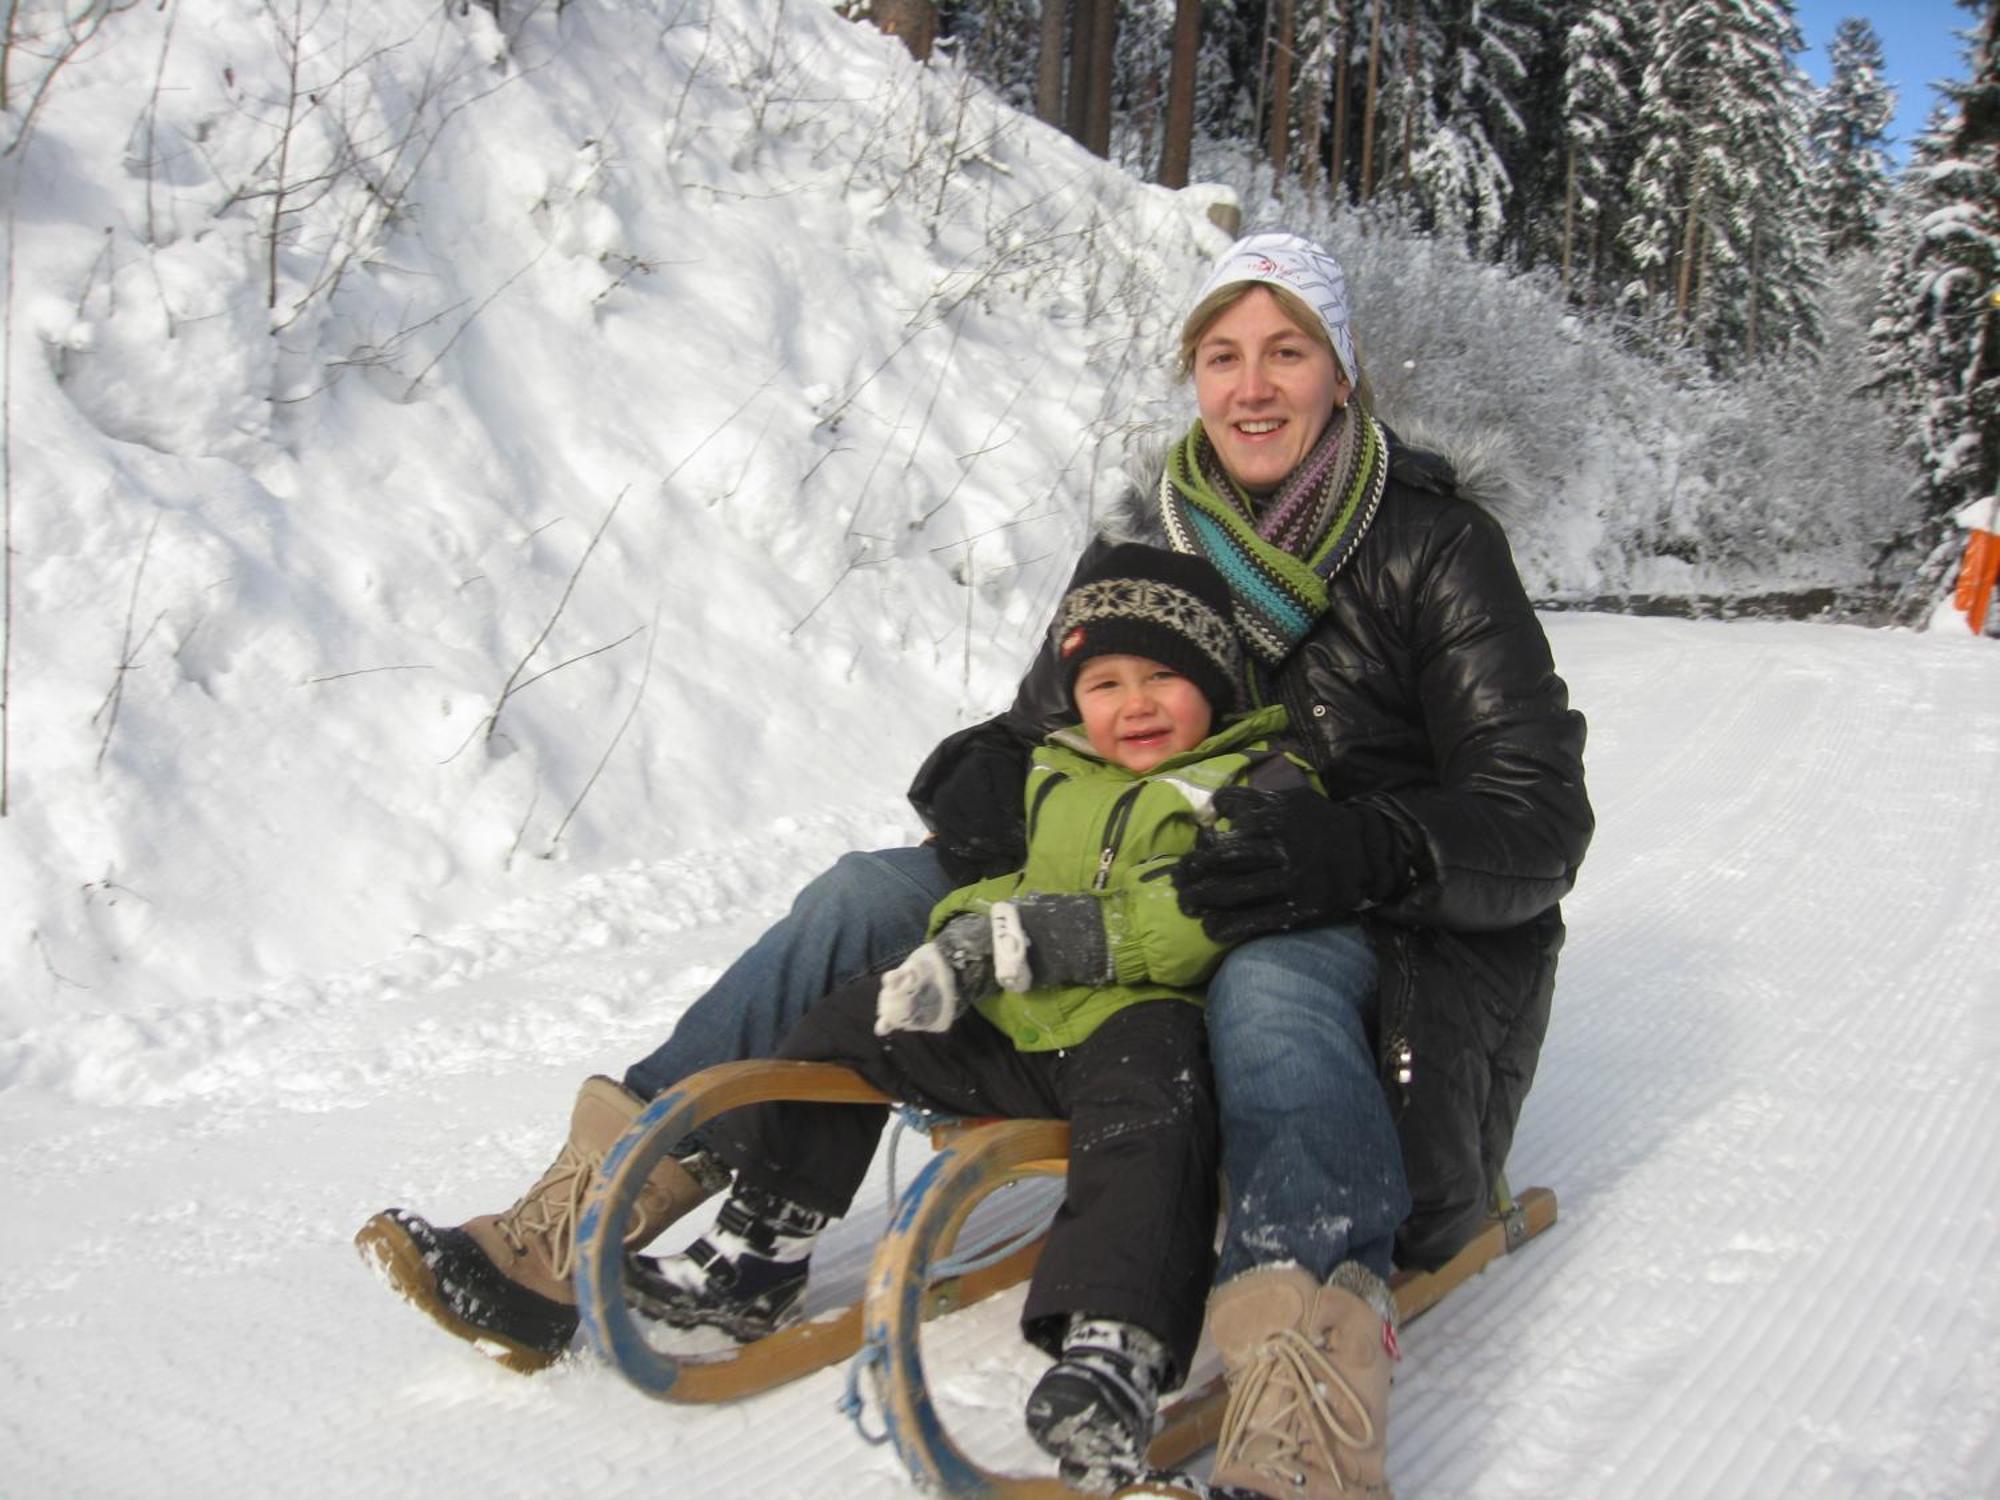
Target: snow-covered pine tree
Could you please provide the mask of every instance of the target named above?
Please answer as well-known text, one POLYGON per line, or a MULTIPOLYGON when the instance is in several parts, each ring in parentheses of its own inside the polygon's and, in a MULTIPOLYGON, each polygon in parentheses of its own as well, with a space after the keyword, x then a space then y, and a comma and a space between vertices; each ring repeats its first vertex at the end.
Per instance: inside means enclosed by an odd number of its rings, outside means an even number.
POLYGON ((1437 0, 1375 0, 1379 26, 1379 84, 1371 169, 1375 194, 1410 196, 1414 190, 1414 159, 1416 151, 1438 128, 1435 103, 1445 48, 1443 36, 1433 14, 1437 0))
POLYGON ((1816 335, 1816 292, 1823 256, 1806 145, 1808 83, 1791 58, 1802 48, 1789 0, 1664 0, 1649 12, 1636 122, 1641 148, 1628 185, 1633 209, 1620 234, 1620 249, 1631 270, 1623 296, 1665 342, 1694 348, 1719 369, 1816 335))
POLYGON ((1041 0, 971 0, 939 7, 941 31, 961 65, 988 84, 1009 106, 1031 113, 1035 110, 1040 52, 1041 0))
POLYGON ((1176 16, 1175 0, 1125 0, 1117 33, 1113 64, 1111 157, 1143 176, 1155 176, 1163 151, 1169 77, 1176 16))
POLYGON ((1896 90, 1884 80, 1880 39, 1867 19, 1852 17, 1840 20, 1828 49, 1829 84, 1814 97, 1812 142, 1817 161, 1827 252, 1832 258, 1877 248, 1890 181, 1886 131, 1896 108, 1896 90))
POLYGON ((1233 153, 1247 148, 1254 152, 1261 91, 1261 63, 1266 46, 1266 6, 1232 0, 1203 0, 1195 88, 1193 156, 1212 160, 1215 150, 1233 153))
POLYGON ((1308 195, 1318 190, 1329 148, 1330 114, 1335 98, 1335 70, 1341 60, 1338 43, 1340 17, 1336 0, 1300 0, 1295 9, 1295 46, 1297 61, 1293 79, 1296 94, 1293 167, 1301 187, 1308 195))
POLYGON ((1561 39, 1562 69, 1560 95, 1562 195, 1558 260, 1565 295, 1581 301, 1595 301, 1611 239, 1624 213, 1626 182, 1631 165, 1636 80, 1630 5, 1582 0, 1566 8, 1561 39))
POLYGON ((1508 222, 1513 185, 1505 150, 1527 133, 1519 101, 1528 76, 1528 61, 1535 51, 1534 0, 1433 0, 1419 12, 1423 30, 1416 39, 1426 67, 1429 96, 1421 102, 1422 113, 1405 122, 1416 127, 1415 138, 1406 149, 1410 188, 1424 223, 1462 239, 1482 258, 1495 258, 1508 222))
POLYGON ((1904 598, 1910 618, 1921 618, 1946 590, 1964 537, 1948 518, 1963 506, 2000 492, 2000 0, 1959 0, 1982 18, 1967 35, 1970 79, 1941 86, 1946 102, 1918 141, 1895 207, 1891 240, 1897 259, 1885 283, 1884 314, 1877 324, 1877 352, 1886 378, 1906 400, 1925 477, 1925 508, 1932 546, 1904 598))

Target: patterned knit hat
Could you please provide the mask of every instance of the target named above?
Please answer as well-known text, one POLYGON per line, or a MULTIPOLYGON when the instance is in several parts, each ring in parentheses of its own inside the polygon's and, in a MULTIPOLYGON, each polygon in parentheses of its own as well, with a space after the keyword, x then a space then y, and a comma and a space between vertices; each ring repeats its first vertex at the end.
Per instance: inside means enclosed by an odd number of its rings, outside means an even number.
POLYGON ((1186 676, 1203 692, 1217 721, 1235 709, 1241 698, 1242 666, 1241 647, 1231 623, 1233 606, 1230 590, 1218 570, 1204 558, 1131 543, 1114 546, 1084 572, 1064 598, 1051 634, 1071 692, 1083 665, 1094 657, 1123 654, 1152 659, 1186 676))
POLYGON ((1192 303, 1197 309, 1218 290, 1241 283, 1263 283, 1284 288, 1295 295, 1317 315, 1339 360, 1342 374, 1351 382, 1359 378, 1345 276, 1340 264, 1317 243, 1285 230, 1265 230, 1249 234, 1236 242, 1216 263, 1192 303))

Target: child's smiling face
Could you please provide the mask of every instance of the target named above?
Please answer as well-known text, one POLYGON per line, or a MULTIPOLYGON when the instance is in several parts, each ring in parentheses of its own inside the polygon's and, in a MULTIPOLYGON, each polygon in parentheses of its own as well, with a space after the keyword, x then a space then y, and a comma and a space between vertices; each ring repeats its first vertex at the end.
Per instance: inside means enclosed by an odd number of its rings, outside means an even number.
POLYGON ((1142 774, 1170 757, 1199 745, 1208 736, 1214 717, 1206 696, 1191 680, 1163 664, 1140 656, 1114 654, 1091 658, 1082 666, 1075 681, 1074 698, 1090 746, 1100 757, 1142 774))

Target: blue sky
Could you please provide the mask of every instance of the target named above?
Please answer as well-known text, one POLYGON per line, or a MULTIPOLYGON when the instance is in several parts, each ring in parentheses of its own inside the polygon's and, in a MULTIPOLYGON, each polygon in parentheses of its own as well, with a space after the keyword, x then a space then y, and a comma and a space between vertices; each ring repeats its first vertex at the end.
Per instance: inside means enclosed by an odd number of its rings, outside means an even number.
POLYGON ((1976 25, 1977 14, 1950 0, 1796 0, 1796 15, 1808 49, 1799 60, 1809 75, 1822 86, 1828 78, 1824 50, 1841 18, 1858 15, 1870 21, 1882 42, 1886 74, 1899 90, 1898 111, 1891 128, 1897 160, 1905 159, 1908 143, 1920 134, 1937 95, 1931 86, 1937 79, 1966 77, 1963 45, 1956 33, 1976 25))

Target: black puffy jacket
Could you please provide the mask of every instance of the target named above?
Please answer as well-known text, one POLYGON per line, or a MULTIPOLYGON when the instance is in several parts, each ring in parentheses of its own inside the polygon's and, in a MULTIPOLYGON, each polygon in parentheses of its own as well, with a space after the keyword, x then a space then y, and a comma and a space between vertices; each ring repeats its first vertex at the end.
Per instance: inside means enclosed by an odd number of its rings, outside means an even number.
MULTIPOLYGON (((1584 721, 1569 702, 1497 521, 1456 492, 1450 468, 1433 456, 1395 446, 1384 501, 1358 551, 1332 584, 1329 610, 1271 679, 1331 798, 1364 800, 1393 818, 1414 856, 1407 886, 1397 899, 1366 914, 1381 970, 1377 1041, 1415 1205, 1398 1238, 1398 1264, 1428 1269, 1444 1262, 1480 1227, 1536 1067, 1564 931, 1557 904, 1571 887, 1594 825, 1583 782, 1584 721)), ((1007 713, 947 738, 921 768, 910 798, 957 873, 1006 868, 1020 860, 1019 793, 1029 746, 1072 713, 1054 656, 1045 646, 1007 713)), ((1085 563, 1112 539, 1093 541, 1085 563)))

